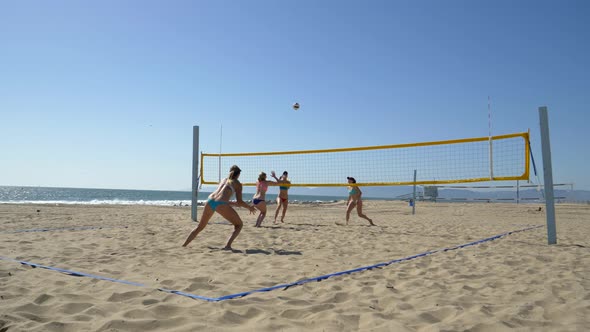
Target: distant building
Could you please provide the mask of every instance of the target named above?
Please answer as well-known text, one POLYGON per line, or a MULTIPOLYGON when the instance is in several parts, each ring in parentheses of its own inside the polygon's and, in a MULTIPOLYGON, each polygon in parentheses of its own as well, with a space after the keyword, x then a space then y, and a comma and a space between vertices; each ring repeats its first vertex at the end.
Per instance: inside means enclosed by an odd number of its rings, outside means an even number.
POLYGON ((438 197, 438 187, 436 186, 424 186, 424 199, 427 200, 436 200, 438 197))

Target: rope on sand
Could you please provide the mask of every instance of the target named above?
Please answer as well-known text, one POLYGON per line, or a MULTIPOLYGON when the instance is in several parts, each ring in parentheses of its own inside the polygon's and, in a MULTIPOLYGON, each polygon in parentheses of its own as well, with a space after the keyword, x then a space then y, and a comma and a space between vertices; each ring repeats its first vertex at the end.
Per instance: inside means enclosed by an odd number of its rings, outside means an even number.
MULTIPOLYGON (((411 260, 441 252, 455 250, 495 240, 512 234, 526 231, 542 227, 544 225, 538 225, 504 233, 483 239, 452 247, 429 251, 423 253, 372 265, 324 275, 316 277, 305 279, 290 283, 277 285, 270 287, 264 288, 212 298, 189 293, 181 291, 162 288, 156 290, 168 293, 211 302, 218 302, 247 296, 254 293, 267 292, 279 289, 287 289, 294 286, 297 286, 312 282, 318 282, 332 277, 355 273, 383 267, 393 264, 411 260)), ((144 284, 85 273, 28 262, 0 256, 0 260, 10 261, 37 268, 37 267, 59 272, 72 276, 81 277, 87 277, 107 281, 142 287, 152 288, 144 284)))
POLYGON ((73 231, 82 230, 100 229, 113 228, 128 228, 128 226, 86 226, 82 227, 70 227, 48 228, 28 229, 18 230, 4 231, 0 231, 0 233, 8 234, 13 233, 36 232, 62 231, 67 230, 75 230, 73 231))

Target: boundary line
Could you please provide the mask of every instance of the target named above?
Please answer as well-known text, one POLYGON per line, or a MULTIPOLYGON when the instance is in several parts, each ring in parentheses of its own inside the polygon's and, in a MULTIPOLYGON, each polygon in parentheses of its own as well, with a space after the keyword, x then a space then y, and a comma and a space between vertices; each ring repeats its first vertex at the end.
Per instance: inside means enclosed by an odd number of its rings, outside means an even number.
POLYGON ((88 230, 92 229, 115 228, 128 228, 128 226, 83 226, 81 227, 68 227, 50 228, 28 229, 19 230, 5 231, 0 231, 1 234, 22 233, 25 232, 46 232, 51 231, 74 230, 88 230))
MULTIPOLYGON (((301 285, 312 282, 318 282, 329 278, 383 267, 396 263, 407 261, 441 252, 445 252, 464 248, 495 240, 513 234, 543 227, 545 225, 539 225, 517 230, 506 232, 498 235, 451 247, 428 251, 423 253, 372 265, 357 268, 320 276, 301 280, 295 282, 267 287, 239 293, 231 294, 215 298, 207 297, 176 290, 172 290, 163 288, 156 288, 156 290, 168 293, 211 302, 217 302, 244 297, 251 294, 272 291, 281 288, 285 290, 291 287, 301 285)), ((116 279, 59 268, 39 264, 0 256, 0 260, 15 262, 35 268, 37 267, 64 273, 71 276, 82 277, 86 277, 113 282, 142 287, 151 288, 147 285, 135 282, 116 279)))

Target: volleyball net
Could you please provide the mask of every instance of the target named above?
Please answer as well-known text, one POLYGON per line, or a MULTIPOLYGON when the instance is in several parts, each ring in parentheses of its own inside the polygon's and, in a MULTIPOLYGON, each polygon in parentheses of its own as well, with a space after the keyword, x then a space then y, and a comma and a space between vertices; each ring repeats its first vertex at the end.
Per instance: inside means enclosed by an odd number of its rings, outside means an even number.
POLYGON ((217 184, 222 179, 226 177, 230 167, 235 164, 242 169, 240 180, 246 187, 255 185, 259 173, 263 171, 270 177, 270 171, 275 170, 278 177, 284 171, 288 171, 292 187, 327 187, 348 186, 346 176, 354 177, 358 185, 371 186, 446 184, 488 181, 529 180, 529 134, 525 132, 498 136, 391 145, 315 150, 270 152, 230 153, 202 153, 200 165, 200 184, 217 184), (414 182, 414 169, 417 177, 414 182))

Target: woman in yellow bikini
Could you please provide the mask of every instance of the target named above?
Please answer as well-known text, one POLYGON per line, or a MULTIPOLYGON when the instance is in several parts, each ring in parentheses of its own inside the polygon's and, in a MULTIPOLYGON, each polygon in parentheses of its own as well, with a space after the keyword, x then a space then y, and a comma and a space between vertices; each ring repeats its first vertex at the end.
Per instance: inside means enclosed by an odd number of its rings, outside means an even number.
POLYGON ((273 171, 271 175, 276 179, 279 184, 279 194, 277 198, 277 206, 275 214, 274 223, 277 224, 277 217, 280 209, 282 208, 281 224, 283 223, 287 208, 289 203, 288 198, 288 191, 291 183, 288 179, 288 172, 284 171, 281 177, 277 178, 273 171))
POLYGON ((349 194, 347 205, 346 218, 346 226, 348 223, 351 211, 356 207, 357 209, 358 216, 367 220, 368 220, 371 225, 375 226, 371 219, 366 216, 366 215, 362 213, 362 198, 361 200, 362 193, 360 189, 356 184, 356 180, 352 177, 347 177, 348 182, 351 186, 348 186, 349 194))
MULTIPOLYGON (((266 205, 265 195, 269 185, 279 185, 279 182, 269 181, 266 180, 267 175, 263 171, 259 175, 258 180, 256 186, 257 191, 253 198, 253 204, 256 209, 260 210, 260 213, 258 217, 256 222, 255 227, 260 227, 262 222, 266 215, 267 210, 266 205)), ((273 170, 270 175, 276 178, 276 176, 273 170)))
POLYGON ((256 209, 242 200, 242 184, 238 181, 241 171, 238 166, 234 165, 230 169, 229 177, 221 181, 217 189, 209 195, 208 199, 204 207, 200 222, 196 228, 190 234, 182 246, 185 247, 207 226, 208 222, 215 212, 219 213, 223 217, 229 221, 234 225, 234 230, 227 243, 224 249, 231 250, 231 245, 240 232, 243 226, 243 222, 238 214, 232 207, 233 206, 248 208, 251 213, 255 213, 256 209), (230 202, 229 200, 235 193, 236 202, 230 202))

